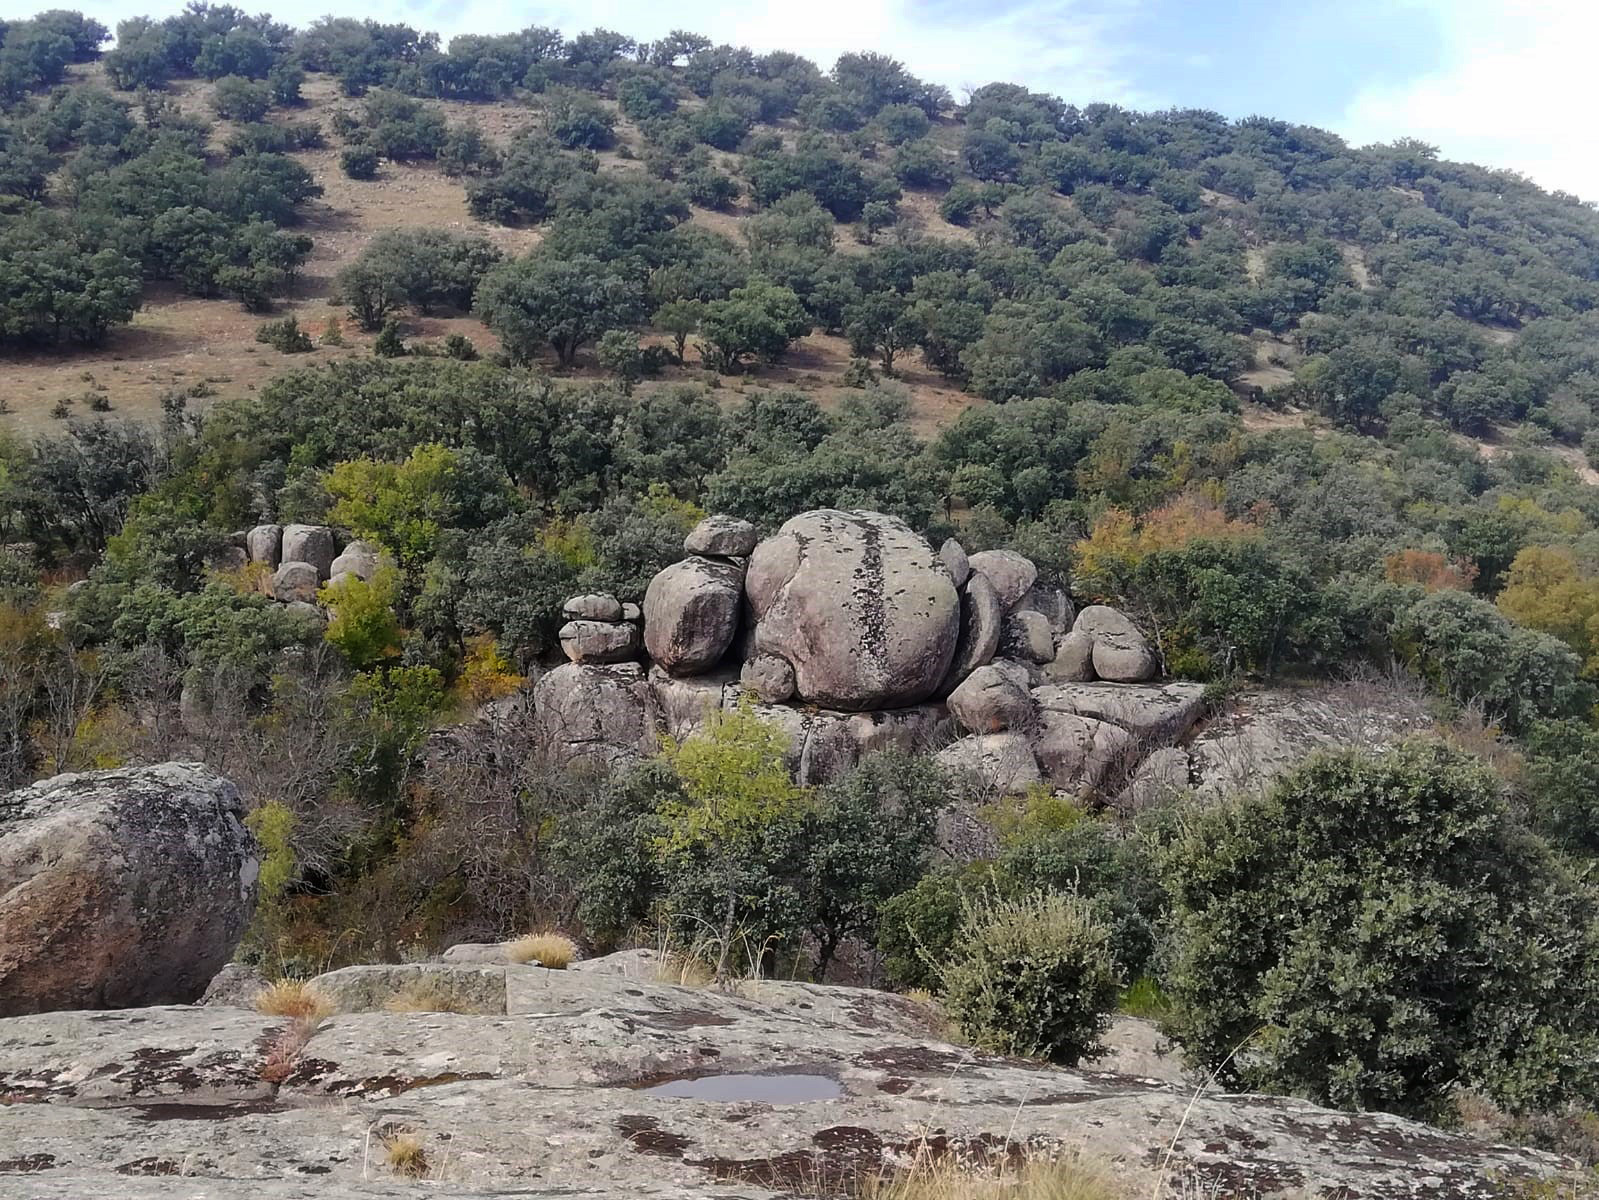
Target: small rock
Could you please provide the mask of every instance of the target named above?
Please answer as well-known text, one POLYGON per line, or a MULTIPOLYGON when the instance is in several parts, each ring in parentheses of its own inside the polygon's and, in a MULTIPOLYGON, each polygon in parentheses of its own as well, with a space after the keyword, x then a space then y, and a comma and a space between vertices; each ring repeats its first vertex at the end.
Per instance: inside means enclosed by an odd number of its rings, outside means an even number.
POLYGON ((563 615, 572 619, 605 622, 614 622, 622 620, 624 616, 624 606, 615 596, 607 594, 586 594, 569 598, 563 605, 563 615))
POLYGON ((688 554, 724 557, 747 557, 753 550, 757 541, 757 532, 753 524, 748 521, 725 514, 714 514, 707 517, 694 527, 684 539, 684 549, 688 554))
POLYGON ((970 561, 964 549, 958 541, 952 538, 945 540, 939 548, 938 557, 948 570, 957 588, 964 586, 971 574, 970 561))
POLYGON ((795 690, 795 677, 792 665, 786 660, 775 655, 763 654, 755 657, 744 664, 740 677, 741 684, 763 702, 770 704, 782 703, 793 697, 795 690))
POLYGON ((1036 664, 1050 663, 1055 655, 1054 637, 1048 619, 1042 613, 1019 608, 1005 618, 1000 644, 1000 652, 1009 657, 1036 664))
POLYGON ((200 1005, 233 1007, 253 1010, 259 994, 268 982, 256 968, 237 962, 231 962, 224 965, 211 981, 199 1001, 200 1005))
POLYGON ((641 606, 632 602, 624 602, 622 606, 622 620, 635 623, 642 621, 643 617, 641 606))
POLYGON ((950 694, 946 703, 952 715, 970 732, 983 734, 1026 727, 1032 724, 1034 715, 1033 701, 1024 677, 1018 680, 1017 673, 997 664, 990 664, 978 668, 950 694))
POLYGON ((1133 622, 1118 610, 1107 606, 1097 605, 1083 609, 1074 626, 1074 632, 1083 632, 1093 639, 1092 661, 1096 675, 1103 680, 1129 683, 1144 682, 1154 677, 1158 669, 1158 662, 1152 648, 1133 622))
POLYGON ((271 580, 271 594, 278 600, 285 603, 300 602, 311 603, 316 599, 320 578, 317 567, 310 563, 301 561, 284 561, 275 571, 271 580))
POLYGON ((574 620, 563 625, 557 634, 564 653, 573 663, 611 663, 624 662, 637 656, 640 638, 637 626, 624 623, 611 623, 595 620, 574 620))
POLYGON ((1033 586, 1037 579, 1037 568, 1028 558, 1012 550, 990 550, 971 555, 969 559, 971 571, 986 575, 993 584, 1002 605, 1007 612, 1011 611, 1033 586))
POLYGON ((1044 667, 1044 674, 1049 680, 1057 682, 1087 682, 1096 679, 1093 664, 1094 639, 1088 634, 1074 630, 1060 640, 1053 660, 1044 667))

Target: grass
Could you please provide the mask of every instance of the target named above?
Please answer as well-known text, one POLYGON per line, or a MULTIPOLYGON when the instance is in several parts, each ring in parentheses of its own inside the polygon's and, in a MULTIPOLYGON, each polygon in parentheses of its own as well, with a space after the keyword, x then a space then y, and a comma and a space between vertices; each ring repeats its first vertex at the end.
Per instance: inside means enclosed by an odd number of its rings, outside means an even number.
POLYGON ((564 969, 577 958, 578 948, 572 940, 558 933, 546 931, 527 935, 512 942, 505 949, 510 962, 523 964, 536 963, 550 969, 564 969))
POLYGON ((408 983, 383 1004, 384 1010, 393 1013, 416 1013, 420 1012, 463 1013, 469 1011, 451 992, 436 981, 424 979, 408 983))
POLYGON ((1127 1015, 1153 1021, 1158 1020, 1169 1013, 1171 1006, 1170 1000, 1152 977, 1146 975, 1138 978, 1124 990, 1119 1003, 1119 1011, 1127 1015))
POLYGON ((897 1176, 869 1182, 861 1192, 862 1200, 1126 1200, 1128 1192, 1103 1165, 1088 1159, 1071 1157, 1052 1162, 1030 1162, 1017 1167, 975 1168, 950 1158, 922 1161, 897 1176))
POLYGON ((422 1178, 427 1174, 429 1167, 423 1143, 415 1134, 407 1132, 394 1132, 385 1135, 384 1140, 387 1164, 394 1173, 410 1178, 422 1178))
POLYGON ((302 980, 283 979, 268 985, 258 993, 255 1002, 255 1009, 264 1015, 285 1017, 316 1022, 334 1014, 336 1006, 312 984, 302 980))

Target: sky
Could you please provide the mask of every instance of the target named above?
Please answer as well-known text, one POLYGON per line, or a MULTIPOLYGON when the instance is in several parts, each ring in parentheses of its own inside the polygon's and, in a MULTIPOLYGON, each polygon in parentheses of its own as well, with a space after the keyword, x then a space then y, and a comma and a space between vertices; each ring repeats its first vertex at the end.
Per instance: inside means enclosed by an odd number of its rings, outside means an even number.
MULTIPOLYGON (((1231 117, 1263 114, 1329 128, 1358 145, 1416 136, 1439 147, 1444 156, 1519 171, 1542 185, 1599 202, 1599 156, 1593 118, 1599 87, 1592 49, 1599 34, 1599 3, 1589 0, 806 0, 802 3, 754 0, 736 5, 707 0, 557 0, 529 5, 506 0, 339 0, 337 14, 401 21, 443 34, 506 32, 536 23, 575 32, 601 25, 647 39, 678 27, 759 50, 784 49, 806 54, 826 68, 843 51, 876 50, 891 53, 919 76, 946 84, 957 95, 993 80, 1020 83, 1079 104, 1103 100, 1139 108, 1210 108, 1231 117)), ((183 6, 174 0, 62 0, 110 24, 131 14, 165 15, 183 6)), ((247 9, 266 8, 277 18, 301 26, 330 10, 326 0, 235 0, 247 9)))

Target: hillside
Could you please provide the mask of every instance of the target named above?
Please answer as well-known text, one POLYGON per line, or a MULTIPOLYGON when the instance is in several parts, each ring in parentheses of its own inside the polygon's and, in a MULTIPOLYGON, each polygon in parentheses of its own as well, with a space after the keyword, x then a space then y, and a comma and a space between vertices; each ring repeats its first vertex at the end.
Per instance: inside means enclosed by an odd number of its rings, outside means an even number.
MULTIPOLYGON (((944 1038, 1069 1069, 1091 1057, 1114 1012, 1154 1020, 1191 1068, 1220 1087, 1387 1115, 1357 1131, 1374 1142, 1403 1117, 1599 1161, 1599 891, 1599 210, 1414 142, 1366 147, 1273 119, 1076 105, 1000 82, 957 98, 874 52, 820 65, 679 33, 645 45, 608 30, 438 38, 404 25, 326 17, 307 28, 198 3, 109 31, 64 10, 0 24, 0 1014, 75 1033, 71 1008, 190 1004, 223 961, 269 981, 262 1017, 222 1013, 217 1060, 252 1077, 232 1117, 324 1144, 307 1111, 331 1076, 296 1057, 330 1040, 305 980, 527 935, 565 960, 633 948, 728 992, 747 976, 926 991, 944 1038), (187 811, 169 781, 204 778, 187 811)), ((1354 1169, 1317 1114, 1276 1144, 1230 1128, 1254 1094, 1204 1110, 1232 1146, 1194 1179, 1216 1195, 1278 1192, 1354 1169)), ((1488 1163, 1539 1174, 1558 1164, 1404 1126, 1384 1163, 1392 1194, 1501 1195, 1488 1163)), ((122 1167, 122 1115, 87 1156, 43 1109, 30 1117, 54 1187, 122 1167)), ((1134 1123, 1176 1112, 1174 1092, 1099 1080, 1093 1101, 1134 1123)), ((520 1086, 521 1067, 492 1067, 475 1090, 445 1069, 415 1118, 520 1086)), ((646 1144, 604 1127, 605 1185, 625 1186, 646 1144)), ((0 1078, 0 1103, 93 1103, 87 1092, 0 1078)), ((168 1054, 193 1012, 148 1045, 133 1016, 107 1055, 168 1054)), ((369 1165, 343 1128, 325 1155, 353 1186, 369 1165)), ((692 1000, 673 993, 673 1055, 699 1045, 692 1000)), ((899 1111, 855 1077, 873 1143, 899 1111)), ((1152 1165, 1143 1127, 1087 1140, 1152 1165)), ((0 1033, 13 1073, 36 1068, 32 1033, 0 1033)), ((404 999, 419 1030, 454 1001, 433 993, 404 999)), ((1029 1102, 983 1092, 980 1132, 1029 1102)), ((834 1032, 862 1039, 874 998, 834 1032)), ((476 1021, 536 1018, 507 1002, 476 1021)), ((370 996, 343 1015, 381 1022, 370 996)))

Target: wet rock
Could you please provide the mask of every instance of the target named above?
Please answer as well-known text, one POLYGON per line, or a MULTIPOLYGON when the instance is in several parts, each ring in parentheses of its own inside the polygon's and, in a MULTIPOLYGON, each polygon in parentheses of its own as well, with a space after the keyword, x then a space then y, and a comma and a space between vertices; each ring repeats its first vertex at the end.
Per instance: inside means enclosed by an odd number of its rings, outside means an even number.
POLYGON ((737 633, 742 605, 743 568, 724 560, 695 555, 664 568, 649 582, 643 605, 646 645, 653 660, 671 674, 682 676, 695 675, 712 667, 727 654, 737 633))
POLYGON ((694 527, 684 539, 684 550, 691 555, 706 555, 724 557, 748 557, 757 543, 757 531, 752 523, 726 514, 714 514, 707 517, 694 527))
POLYGON ((165 763, 154 766, 56 776, 0 798, 0 1017, 67 1008, 84 1009, 195 1001, 231 956, 254 910, 260 850, 243 821, 244 807, 236 787, 197 763, 165 763))

